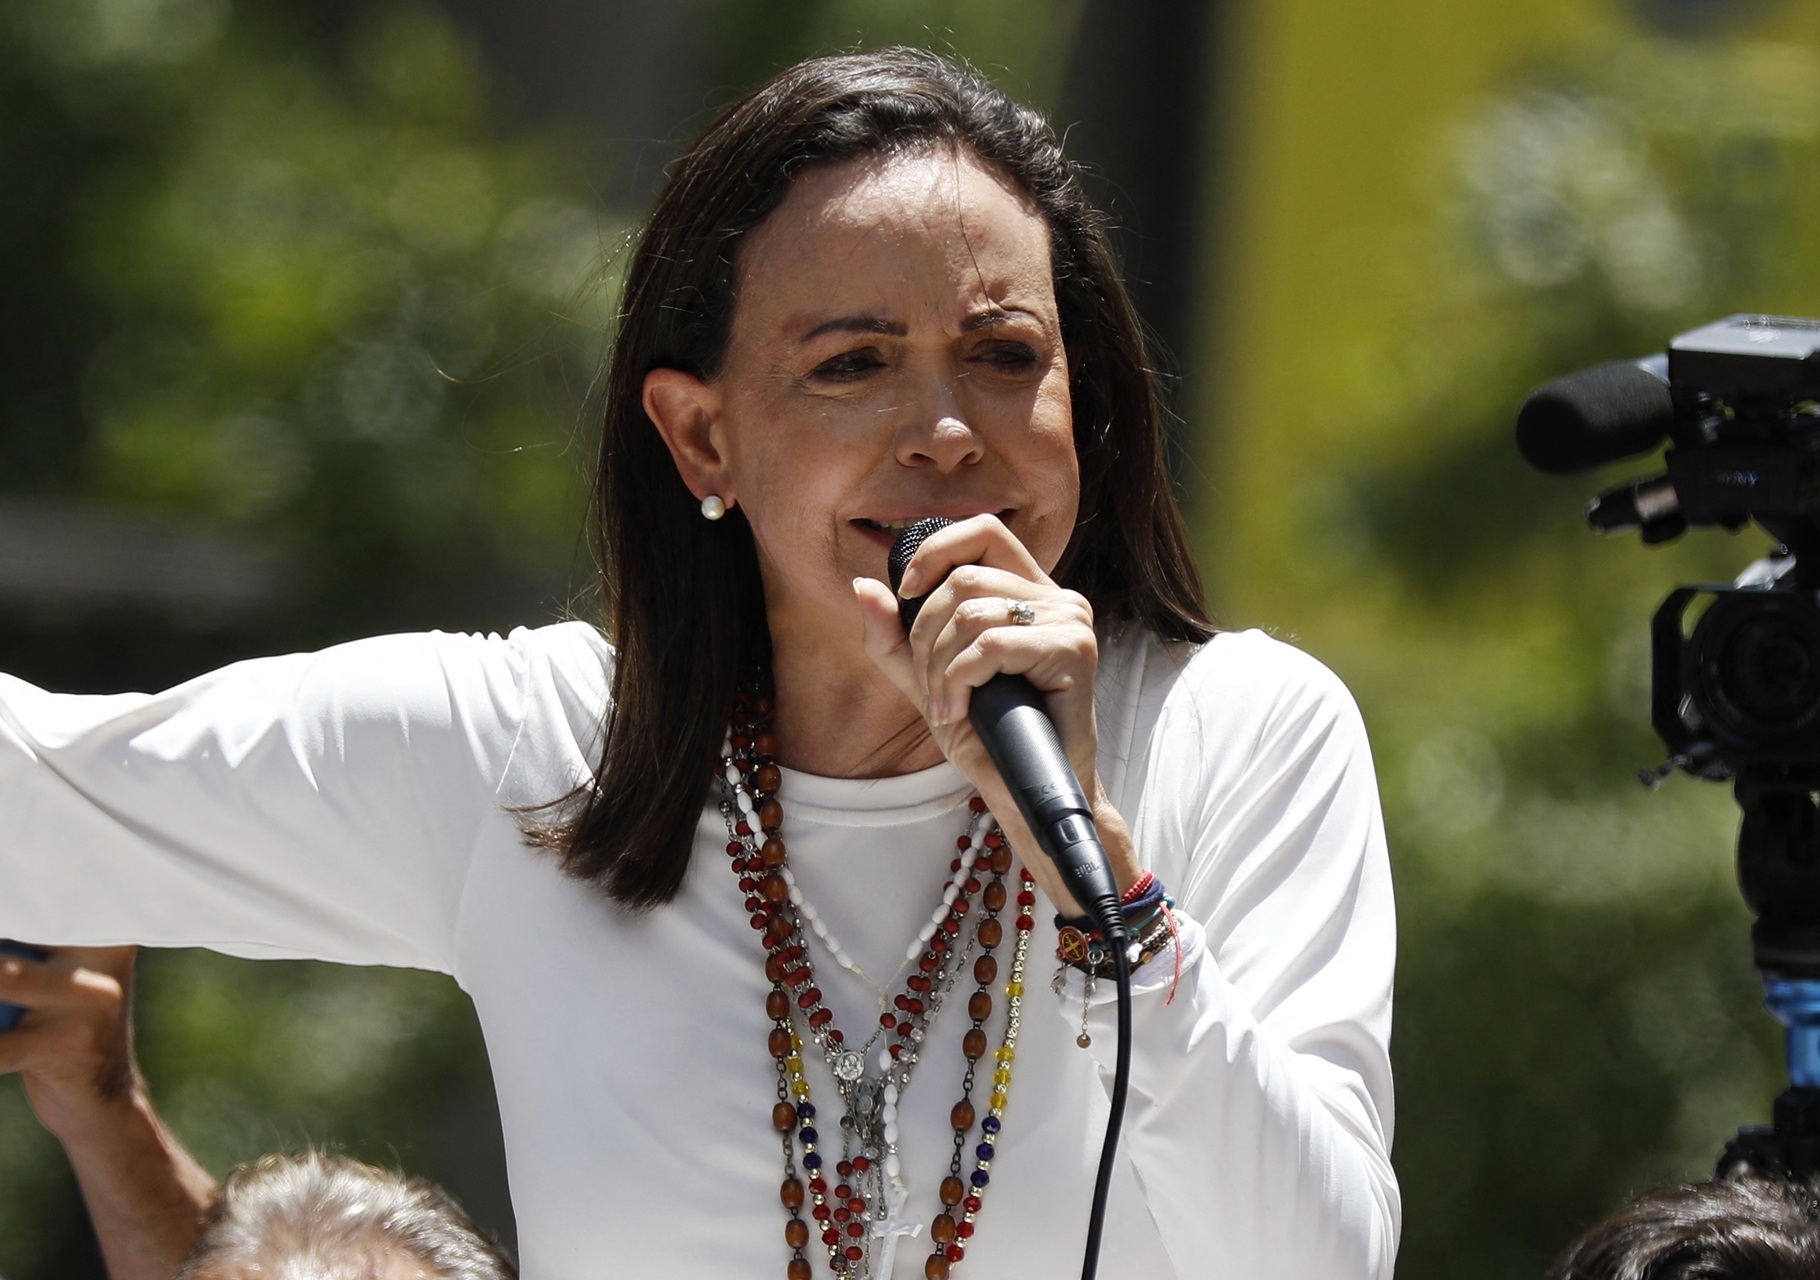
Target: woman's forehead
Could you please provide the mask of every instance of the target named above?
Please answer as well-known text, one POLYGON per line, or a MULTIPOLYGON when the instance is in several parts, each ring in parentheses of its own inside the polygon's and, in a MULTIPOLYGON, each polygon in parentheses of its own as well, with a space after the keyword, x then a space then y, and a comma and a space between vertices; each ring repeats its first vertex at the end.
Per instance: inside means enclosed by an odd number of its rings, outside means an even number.
POLYGON ((960 150, 945 147, 866 157, 813 169, 799 176, 776 211, 748 236, 740 252, 741 308, 772 318, 914 296, 926 303, 945 293, 963 307, 969 299, 1003 302, 1014 294, 1027 305, 1053 306, 1048 229, 1031 200, 1001 175, 960 150))
POLYGON ((1003 205, 1040 224, 1042 218, 1033 200, 1010 177, 964 148, 944 144, 869 153, 842 162, 812 166, 794 178, 777 212, 800 225, 865 226, 888 220, 951 220, 959 210, 983 211, 987 205, 1003 205))

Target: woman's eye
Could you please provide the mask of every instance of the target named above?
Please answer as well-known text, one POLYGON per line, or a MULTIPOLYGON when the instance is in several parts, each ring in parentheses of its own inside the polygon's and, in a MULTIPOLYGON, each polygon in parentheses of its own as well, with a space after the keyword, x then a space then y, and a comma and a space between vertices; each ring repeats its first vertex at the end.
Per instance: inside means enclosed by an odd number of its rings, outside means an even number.
POLYGON ((1038 359, 1037 354, 1033 348, 1021 342, 999 342, 984 350, 976 357, 989 365, 1008 370, 1023 370, 1036 366, 1038 359))
POLYGON ((818 377, 844 381, 857 379, 882 366, 884 362, 875 350, 868 348, 856 351, 846 352, 831 358, 816 367, 814 374, 818 377))

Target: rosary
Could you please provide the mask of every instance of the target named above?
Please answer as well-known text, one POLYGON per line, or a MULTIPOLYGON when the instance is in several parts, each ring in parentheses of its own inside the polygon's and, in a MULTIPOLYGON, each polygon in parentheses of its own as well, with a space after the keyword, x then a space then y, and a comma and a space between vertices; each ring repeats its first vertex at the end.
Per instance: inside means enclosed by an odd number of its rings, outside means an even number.
POLYGON ((968 996, 960 1097, 949 1113, 954 1152, 938 1193, 941 1211, 929 1225, 933 1251, 923 1264, 926 1280, 946 1280, 974 1235, 1008 1098, 1019 1027, 1035 898, 1030 874, 1020 866, 1012 881, 1013 851, 977 795, 937 905, 907 948, 902 989, 891 998, 851 958, 795 882, 779 832, 783 819, 768 696, 754 686, 738 693, 719 765, 728 854, 765 957, 769 1051, 776 1064, 778 1094, 771 1118, 782 1144, 787 1280, 811 1280, 811 1236, 819 1236, 831 1271, 844 1280, 889 1280, 899 1242, 919 1235, 922 1224, 904 1215, 909 1193, 900 1172, 898 1110, 935 1017, 968 975, 975 989, 968 996), (880 993, 881 1015, 863 1044, 851 1044, 824 1001, 806 945, 812 932, 838 966, 857 973, 880 993), (827 1063, 842 1104, 837 1135, 821 1133, 802 1054, 811 1044, 827 1063), (1015 913, 1001 1041, 988 1060, 988 1034, 1005 928, 999 914, 1014 900, 1015 913), (991 1073, 983 1117, 972 1100, 982 1070, 991 1073))

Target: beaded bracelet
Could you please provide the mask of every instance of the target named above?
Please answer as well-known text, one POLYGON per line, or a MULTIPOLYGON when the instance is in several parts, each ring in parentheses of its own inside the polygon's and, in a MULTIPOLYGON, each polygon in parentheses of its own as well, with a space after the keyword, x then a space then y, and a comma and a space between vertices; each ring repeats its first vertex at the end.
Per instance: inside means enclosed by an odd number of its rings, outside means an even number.
MULTIPOLYGON (((1131 970, 1137 970, 1161 954, 1178 935, 1172 912, 1175 900, 1167 895, 1161 882, 1147 871, 1122 895, 1121 908, 1132 941, 1127 953, 1131 970)), ((1093 917, 1064 917, 1058 913, 1054 919, 1058 930, 1057 957, 1060 963, 1053 986, 1060 993, 1065 972, 1071 966, 1084 974, 1082 1028, 1076 1043, 1085 1049, 1092 1043, 1087 1024, 1095 980, 1116 975, 1116 962, 1093 917)), ((1176 955, 1176 972, 1165 1005, 1172 1003, 1180 980, 1182 958, 1178 948, 1176 955)))
MULTIPOLYGON (((1075 1043, 1084 1050, 1092 1045, 1089 1022, 1096 980, 1116 975, 1116 960, 1090 918, 1071 923, 1058 915, 1058 968, 1051 987, 1060 995, 1065 988, 1064 978, 1071 967, 1083 974, 1081 1028, 1075 1043)), ((1147 874, 1123 906, 1135 940, 1128 951, 1130 968, 1134 971, 1149 963, 1179 938, 1172 910, 1175 901, 1164 893, 1160 884, 1147 874)), ((1180 980, 1182 959, 1179 945, 1175 954, 1176 970, 1165 1005, 1172 1004, 1180 980)))
MULTIPOLYGON (((1135 935, 1142 924, 1146 924, 1157 909, 1168 899, 1162 884, 1153 874, 1146 872, 1126 892, 1121 901, 1121 910, 1129 931, 1135 935)), ((1099 923, 1091 916, 1066 917, 1058 913, 1053 919, 1058 932, 1069 930, 1095 938, 1099 937, 1099 923)))
MULTIPOLYGON (((1108 977, 1116 972, 1116 964, 1103 937, 1097 930, 1084 930, 1065 925, 1058 933, 1057 957, 1062 963, 1097 977, 1108 977)), ((1132 923, 1133 942, 1129 944, 1130 967, 1135 970, 1161 953, 1175 934, 1175 927, 1167 913, 1173 902, 1164 896, 1139 920, 1132 923)))

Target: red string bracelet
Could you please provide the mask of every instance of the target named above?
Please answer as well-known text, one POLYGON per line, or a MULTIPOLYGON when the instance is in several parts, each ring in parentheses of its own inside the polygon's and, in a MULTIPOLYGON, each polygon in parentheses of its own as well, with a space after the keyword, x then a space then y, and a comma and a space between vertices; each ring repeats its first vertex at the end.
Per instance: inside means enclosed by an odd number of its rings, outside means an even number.
POLYGON ((1147 871, 1127 889, 1121 899, 1121 905, 1128 905, 1140 898, 1150 887, 1155 879, 1154 875, 1147 871))

